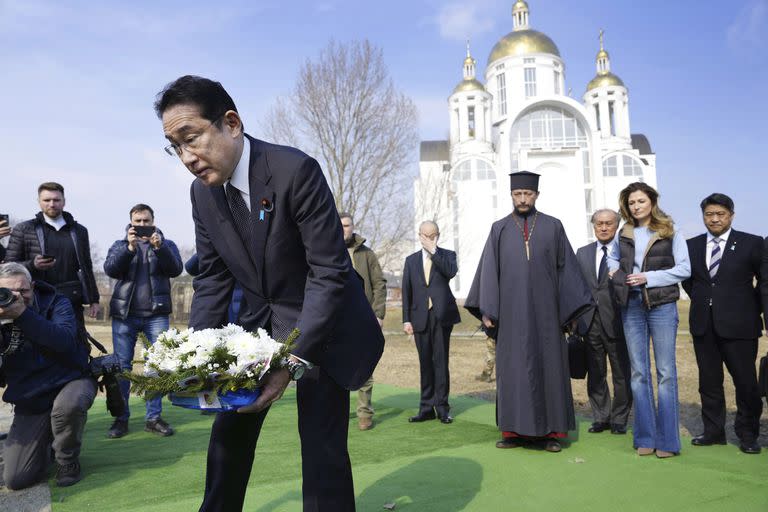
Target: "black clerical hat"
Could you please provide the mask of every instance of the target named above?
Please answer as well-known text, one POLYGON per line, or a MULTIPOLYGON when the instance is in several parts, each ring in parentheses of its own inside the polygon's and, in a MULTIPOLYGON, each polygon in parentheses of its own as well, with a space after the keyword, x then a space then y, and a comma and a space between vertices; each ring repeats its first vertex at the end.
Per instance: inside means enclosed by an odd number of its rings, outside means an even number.
POLYGON ((540 175, 529 171, 522 171, 510 174, 510 190, 523 189, 532 190, 538 192, 539 179, 540 175))

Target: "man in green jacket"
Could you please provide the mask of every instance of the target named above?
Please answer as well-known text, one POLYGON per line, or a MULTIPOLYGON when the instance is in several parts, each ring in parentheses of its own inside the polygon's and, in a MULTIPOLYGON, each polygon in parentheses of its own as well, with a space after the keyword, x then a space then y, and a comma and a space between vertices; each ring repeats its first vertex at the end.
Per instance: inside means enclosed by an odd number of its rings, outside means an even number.
MULTIPOLYGON (((348 213, 341 213, 340 218, 344 235, 344 239, 354 268, 364 281, 364 288, 366 296, 381 326, 386 312, 386 283, 376 254, 364 244, 366 240, 354 232, 355 227, 353 217, 348 213)), ((370 430, 373 426, 373 420, 374 410, 371 403, 373 380, 373 375, 368 380, 358 391, 357 409, 358 425, 360 430, 370 430)))

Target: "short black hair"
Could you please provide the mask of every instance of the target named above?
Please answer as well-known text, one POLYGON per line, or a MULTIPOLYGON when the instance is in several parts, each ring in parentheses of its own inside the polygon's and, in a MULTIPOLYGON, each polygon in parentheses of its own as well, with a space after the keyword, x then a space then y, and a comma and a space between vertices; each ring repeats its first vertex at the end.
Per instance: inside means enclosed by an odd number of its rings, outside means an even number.
POLYGON ((722 206, 732 213, 734 212, 734 203, 732 199, 728 196, 724 194, 718 193, 713 193, 708 196, 701 201, 700 205, 702 212, 704 211, 707 206, 712 205, 722 206))
POLYGON ((151 215, 153 220, 154 220, 155 215, 153 209, 149 206, 145 204, 139 203, 132 207, 129 213, 129 218, 132 218, 133 213, 145 211, 149 211, 151 215))
POLYGON ((157 94, 154 108, 158 118, 162 118, 163 113, 169 108, 178 105, 189 104, 199 106, 202 117, 212 122, 218 120, 229 110, 237 112, 235 104, 231 97, 219 82, 202 77, 191 75, 185 75, 168 84, 157 94))

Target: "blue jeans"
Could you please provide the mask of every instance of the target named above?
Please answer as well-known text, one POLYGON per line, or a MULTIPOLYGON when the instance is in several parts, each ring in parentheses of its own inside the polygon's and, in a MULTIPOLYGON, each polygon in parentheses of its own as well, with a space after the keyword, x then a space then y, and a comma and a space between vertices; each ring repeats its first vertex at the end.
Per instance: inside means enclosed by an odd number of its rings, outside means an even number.
MULTIPOLYGON (((137 336, 140 332, 144 333, 150 342, 154 343, 161 332, 169 328, 169 318, 166 314, 147 317, 141 317, 129 316, 124 320, 112 317, 113 349, 120 361, 122 369, 127 372, 131 370, 137 336)), ((146 401, 146 420, 151 420, 160 417, 162 410, 161 402, 163 397, 159 396, 146 401)), ((120 389, 126 403, 126 414, 116 419, 126 421, 131 414, 127 406, 130 392, 130 381, 123 379, 119 379, 120 389)))
POLYGON ((649 309, 644 305, 641 293, 630 292, 627 307, 622 308, 623 325, 631 367, 631 387, 634 400, 634 424, 633 431, 635 448, 648 448, 679 453, 681 448, 679 433, 679 406, 675 355, 678 314, 676 303, 667 303, 649 309), (650 360, 650 342, 652 338, 653 344, 658 392, 658 409, 654 399, 650 360))

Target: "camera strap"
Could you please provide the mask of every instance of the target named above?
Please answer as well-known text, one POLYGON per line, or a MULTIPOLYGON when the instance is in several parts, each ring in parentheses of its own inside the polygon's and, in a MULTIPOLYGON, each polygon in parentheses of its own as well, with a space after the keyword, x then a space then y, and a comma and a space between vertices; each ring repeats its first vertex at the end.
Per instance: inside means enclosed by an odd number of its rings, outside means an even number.
POLYGON ((0 355, 0 367, 2 367, 5 357, 13 354, 19 350, 23 344, 24 340, 22 334, 22 332, 20 328, 14 324, 11 329, 9 345, 0 355))

